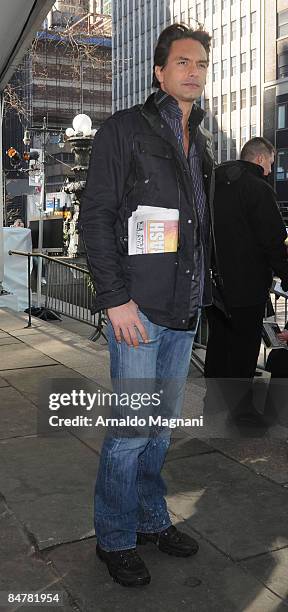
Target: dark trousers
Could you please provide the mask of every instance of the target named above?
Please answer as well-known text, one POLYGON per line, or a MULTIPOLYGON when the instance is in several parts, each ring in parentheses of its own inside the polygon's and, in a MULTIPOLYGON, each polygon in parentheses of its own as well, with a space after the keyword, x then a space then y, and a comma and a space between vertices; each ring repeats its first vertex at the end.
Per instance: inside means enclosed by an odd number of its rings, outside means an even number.
MULTIPOLYGON (((288 350, 284 349, 274 349, 269 354, 265 369, 271 373, 271 378, 268 392, 266 400, 265 414, 273 416, 274 424, 287 428, 288 424, 288 350)), ((286 428, 283 432, 283 436, 286 440, 287 438, 286 428)), ((277 435, 280 437, 280 433, 278 429, 277 435)))
POLYGON ((271 373, 271 378, 279 378, 288 379, 288 350, 284 349, 275 349, 270 352, 267 361, 266 366, 266 370, 271 373))
POLYGON ((227 319, 221 311, 214 306, 212 306, 206 309, 209 327, 208 343, 207 347, 204 373, 206 378, 241 378, 252 379, 255 373, 261 342, 263 320, 265 309, 265 304, 243 307, 231 307, 231 319, 227 319))
MULTIPOLYGON (((265 308, 265 304, 248 307, 236 307, 231 309, 231 319, 227 319, 223 313, 213 305, 206 309, 209 327, 208 341, 204 373, 206 378, 206 393, 204 407, 204 418, 206 422, 213 423, 217 414, 229 417, 236 417, 255 410, 253 388, 253 378, 255 373, 261 342, 263 320, 265 308)), ((213 434, 217 437, 224 436, 224 431, 219 430, 213 434)), ((225 437, 230 437, 229 430, 225 437)))

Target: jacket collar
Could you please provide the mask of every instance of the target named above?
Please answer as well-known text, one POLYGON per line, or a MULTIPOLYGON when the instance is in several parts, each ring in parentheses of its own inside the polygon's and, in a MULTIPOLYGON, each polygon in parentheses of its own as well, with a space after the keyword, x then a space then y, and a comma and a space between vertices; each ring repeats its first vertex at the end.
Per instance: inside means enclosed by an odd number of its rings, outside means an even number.
MULTIPOLYGON (((178 142, 176 137, 166 122, 162 118, 159 109, 159 104, 168 104, 172 101, 176 102, 173 98, 161 90, 159 92, 151 94, 141 108, 141 112, 154 131, 171 145, 173 146, 178 157, 180 157, 185 166, 188 167, 188 163, 184 153, 180 152, 178 142)), ((193 106, 190 116, 192 122, 193 119, 193 127, 196 131, 205 114, 205 113, 202 109, 194 105, 193 106), (193 116, 191 118, 192 112, 193 116), (196 123, 195 126, 194 119, 196 123)), ((206 141, 205 137, 201 132, 201 136, 206 141)))
POLYGON ((242 169, 247 171, 250 173, 265 179, 267 178, 264 175, 264 169, 259 165, 255 163, 243 160, 238 160, 236 163, 241 165, 244 168, 242 169))
MULTIPOLYGON (((147 103, 152 96, 153 102, 160 114, 165 108, 169 115, 173 116, 177 116, 182 119, 182 112, 175 98, 168 94, 164 90, 158 89, 153 95, 148 98, 147 103)), ((190 126, 195 128, 199 126, 203 119, 206 114, 204 110, 196 104, 194 103, 190 114, 189 121, 190 126)))

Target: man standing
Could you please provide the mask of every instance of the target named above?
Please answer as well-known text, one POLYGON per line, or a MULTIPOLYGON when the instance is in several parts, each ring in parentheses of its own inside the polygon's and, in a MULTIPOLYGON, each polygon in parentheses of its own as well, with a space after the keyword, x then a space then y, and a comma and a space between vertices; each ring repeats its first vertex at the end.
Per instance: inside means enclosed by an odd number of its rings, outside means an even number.
MULTIPOLYGON (((205 113, 194 103, 203 93, 209 60, 210 36, 202 30, 193 31, 182 25, 173 24, 161 33, 155 50, 153 84, 157 91, 148 98, 144 105, 118 112, 106 121, 95 137, 81 213, 81 222, 88 260, 96 288, 95 311, 106 308, 108 317, 108 334, 112 379, 186 379, 201 305, 211 303, 209 267, 209 204, 213 196, 213 160, 210 136, 200 125, 205 113), (179 210, 177 251, 131 254, 128 250, 128 220, 140 205, 179 210)), ((155 543, 161 551, 178 556, 190 556, 198 551, 198 543, 172 526, 164 497, 165 486, 160 474, 170 442, 168 432, 150 439, 139 437, 107 437, 103 445, 95 493, 95 529, 97 537, 97 555, 105 562, 112 577, 122 585, 142 585, 150 582, 149 572, 136 550, 136 544, 155 543)))
MULTIPOLYGON (((226 307, 230 315, 229 319, 214 305, 207 309, 209 325, 209 334, 204 375, 208 378, 224 378, 241 379, 249 383, 254 376, 261 343, 263 319, 274 272, 281 279, 283 289, 288 290, 288 265, 287 250, 284 243, 287 236, 285 227, 279 211, 274 191, 266 179, 271 172, 275 152, 272 144, 264 138, 256 137, 248 141, 243 147, 240 160, 227 162, 217 168, 215 174, 214 227, 217 250, 217 263, 222 281, 222 291, 226 307)), ((246 400, 237 408, 236 403, 235 384, 230 387, 226 382, 226 389, 230 388, 230 400, 234 395, 235 415, 237 420, 257 425, 264 425, 261 417, 246 400)))

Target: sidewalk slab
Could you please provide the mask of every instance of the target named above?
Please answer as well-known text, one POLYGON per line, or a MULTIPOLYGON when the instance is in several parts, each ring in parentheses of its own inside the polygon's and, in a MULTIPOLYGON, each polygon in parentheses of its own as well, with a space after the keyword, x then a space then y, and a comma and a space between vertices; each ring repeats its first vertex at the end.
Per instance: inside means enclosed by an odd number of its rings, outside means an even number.
MULTIPOLYGON (((55 573, 53 573, 47 563, 36 555, 33 547, 21 528, 15 517, 5 508, 2 502, 0 517, 0 563, 1 567, 0 580, 0 591, 13 593, 46 592, 63 593, 64 602, 64 606, 55 606, 52 610, 58 610, 62 612, 67 612, 73 610, 68 602, 68 598, 60 580, 55 573)), ((36 607, 26 605, 23 609, 35 612, 36 607)), ((8 608, 0 605, 0 610, 7 612, 8 608)), ((41 610, 48 607, 41 606, 41 610)))
POLYGON ((178 517, 184 518, 189 526, 200 533, 218 548, 234 559, 238 560, 288 545, 288 490, 253 473, 245 467, 216 452, 200 455, 166 463, 163 470, 168 489, 167 499, 170 510, 178 517))
POLYGON ((36 433, 37 421, 36 407, 24 397, 15 389, 12 387, 0 387, 0 419, 1 423, 0 434, 0 439, 5 439, 17 436, 24 436, 34 434, 36 433))
POLYGON ((111 385, 109 373, 109 355, 107 350, 98 350, 92 342, 80 337, 75 334, 56 329, 47 323, 47 329, 19 336, 31 349, 37 350, 43 359, 51 359, 68 367, 73 369, 80 374, 95 381, 106 388, 110 388, 111 385))
POLYGON ((252 470, 272 480, 277 483, 282 484, 288 483, 288 445, 286 441, 274 439, 276 440, 255 439, 227 440, 214 439, 209 441, 210 446, 220 451, 225 455, 230 457, 248 467, 252 470))
POLYGON ((97 455, 68 433, 59 436, 55 433, 55 437, 45 438, 36 437, 18 438, 0 442, 0 463, 2 467, 0 475, 0 490, 17 518, 36 539, 40 550, 55 544, 83 538, 93 534, 93 497, 97 468, 97 455))
POLYGON ((266 585, 271 590, 282 598, 288 603, 287 573, 288 561, 288 547, 280 550, 262 555, 258 557, 246 560, 241 562, 241 566, 247 570, 257 579, 266 585))
MULTIPOLYGON (((22 329, 28 324, 28 315, 24 313, 20 313, 13 312, 8 308, 4 308, 0 307, 0 328, 2 332, 9 332, 22 329)), ((36 327, 40 326, 43 322, 41 320, 33 318, 33 325, 36 327)))
POLYGON ((0 388, 9 386, 9 384, 4 378, 0 377, 0 388))
POLYGON ((207 444, 200 440, 196 438, 192 438, 183 432, 181 437, 175 436, 175 438, 171 440, 171 444, 166 457, 166 461, 173 461, 182 458, 189 457, 206 453, 214 452, 214 450, 207 444))
POLYGON ((51 365, 55 363, 55 361, 45 355, 41 352, 27 346, 21 342, 22 343, 11 346, 0 347, 0 371, 2 371, 25 367, 26 368, 47 365, 51 365))
POLYGON ((127 612, 127 609, 154 612, 162 610, 169 612, 183 611, 196 612, 243 612, 270 612, 274 610, 280 611, 281 600, 267 589, 252 576, 248 574, 204 541, 200 541, 200 549, 195 557, 181 559, 163 554, 154 546, 150 544, 138 548, 140 554, 150 571, 152 578, 150 585, 139 589, 126 589, 114 582, 108 573, 106 566, 95 555, 95 538, 86 541, 61 546, 45 553, 62 576, 65 584, 82 610, 86 612, 111 612, 109 611, 127 612))
MULTIPOLYGON (((54 364, 47 366, 40 366, 36 368, 22 368, 3 372, 3 380, 14 387, 23 395, 30 399, 35 405, 39 405, 39 393, 41 390, 43 383, 47 382, 48 379, 75 379, 79 380, 82 378, 80 374, 75 373, 73 369, 65 367, 61 364, 54 363, 54 364)), ((83 381, 87 380, 84 376, 83 381)))
MULTIPOLYGON (((12 337, 8 337, 2 338, 0 336, 0 347, 13 344, 20 344, 21 342, 21 341, 17 339, 12 337)), ((1 347, 0 349, 1 351, 1 347)))

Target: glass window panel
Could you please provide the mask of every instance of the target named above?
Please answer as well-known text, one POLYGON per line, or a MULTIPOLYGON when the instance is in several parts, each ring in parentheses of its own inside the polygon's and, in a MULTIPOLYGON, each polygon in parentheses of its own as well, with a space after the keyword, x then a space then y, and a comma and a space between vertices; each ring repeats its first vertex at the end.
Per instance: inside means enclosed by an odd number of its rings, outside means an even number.
POLYGON ((231 41, 235 41, 236 40, 237 24, 236 20, 235 20, 231 22, 231 41))
POLYGON ((284 129, 286 126, 286 105, 282 105, 278 106, 278 129, 284 129))
POLYGON ((251 15, 251 34, 252 34, 256 33, 257 25, 257 14, 256 12, 252 12, 251 15))
POLYGON ((241 73, 247 72, 246 71, 246 52, 242 53, 241 54, 241 73))
POLYGON ((281 181, 288 180, 288 149, 284 149, 286 150, 279 151, 277 155, 276 180, 281 181))

